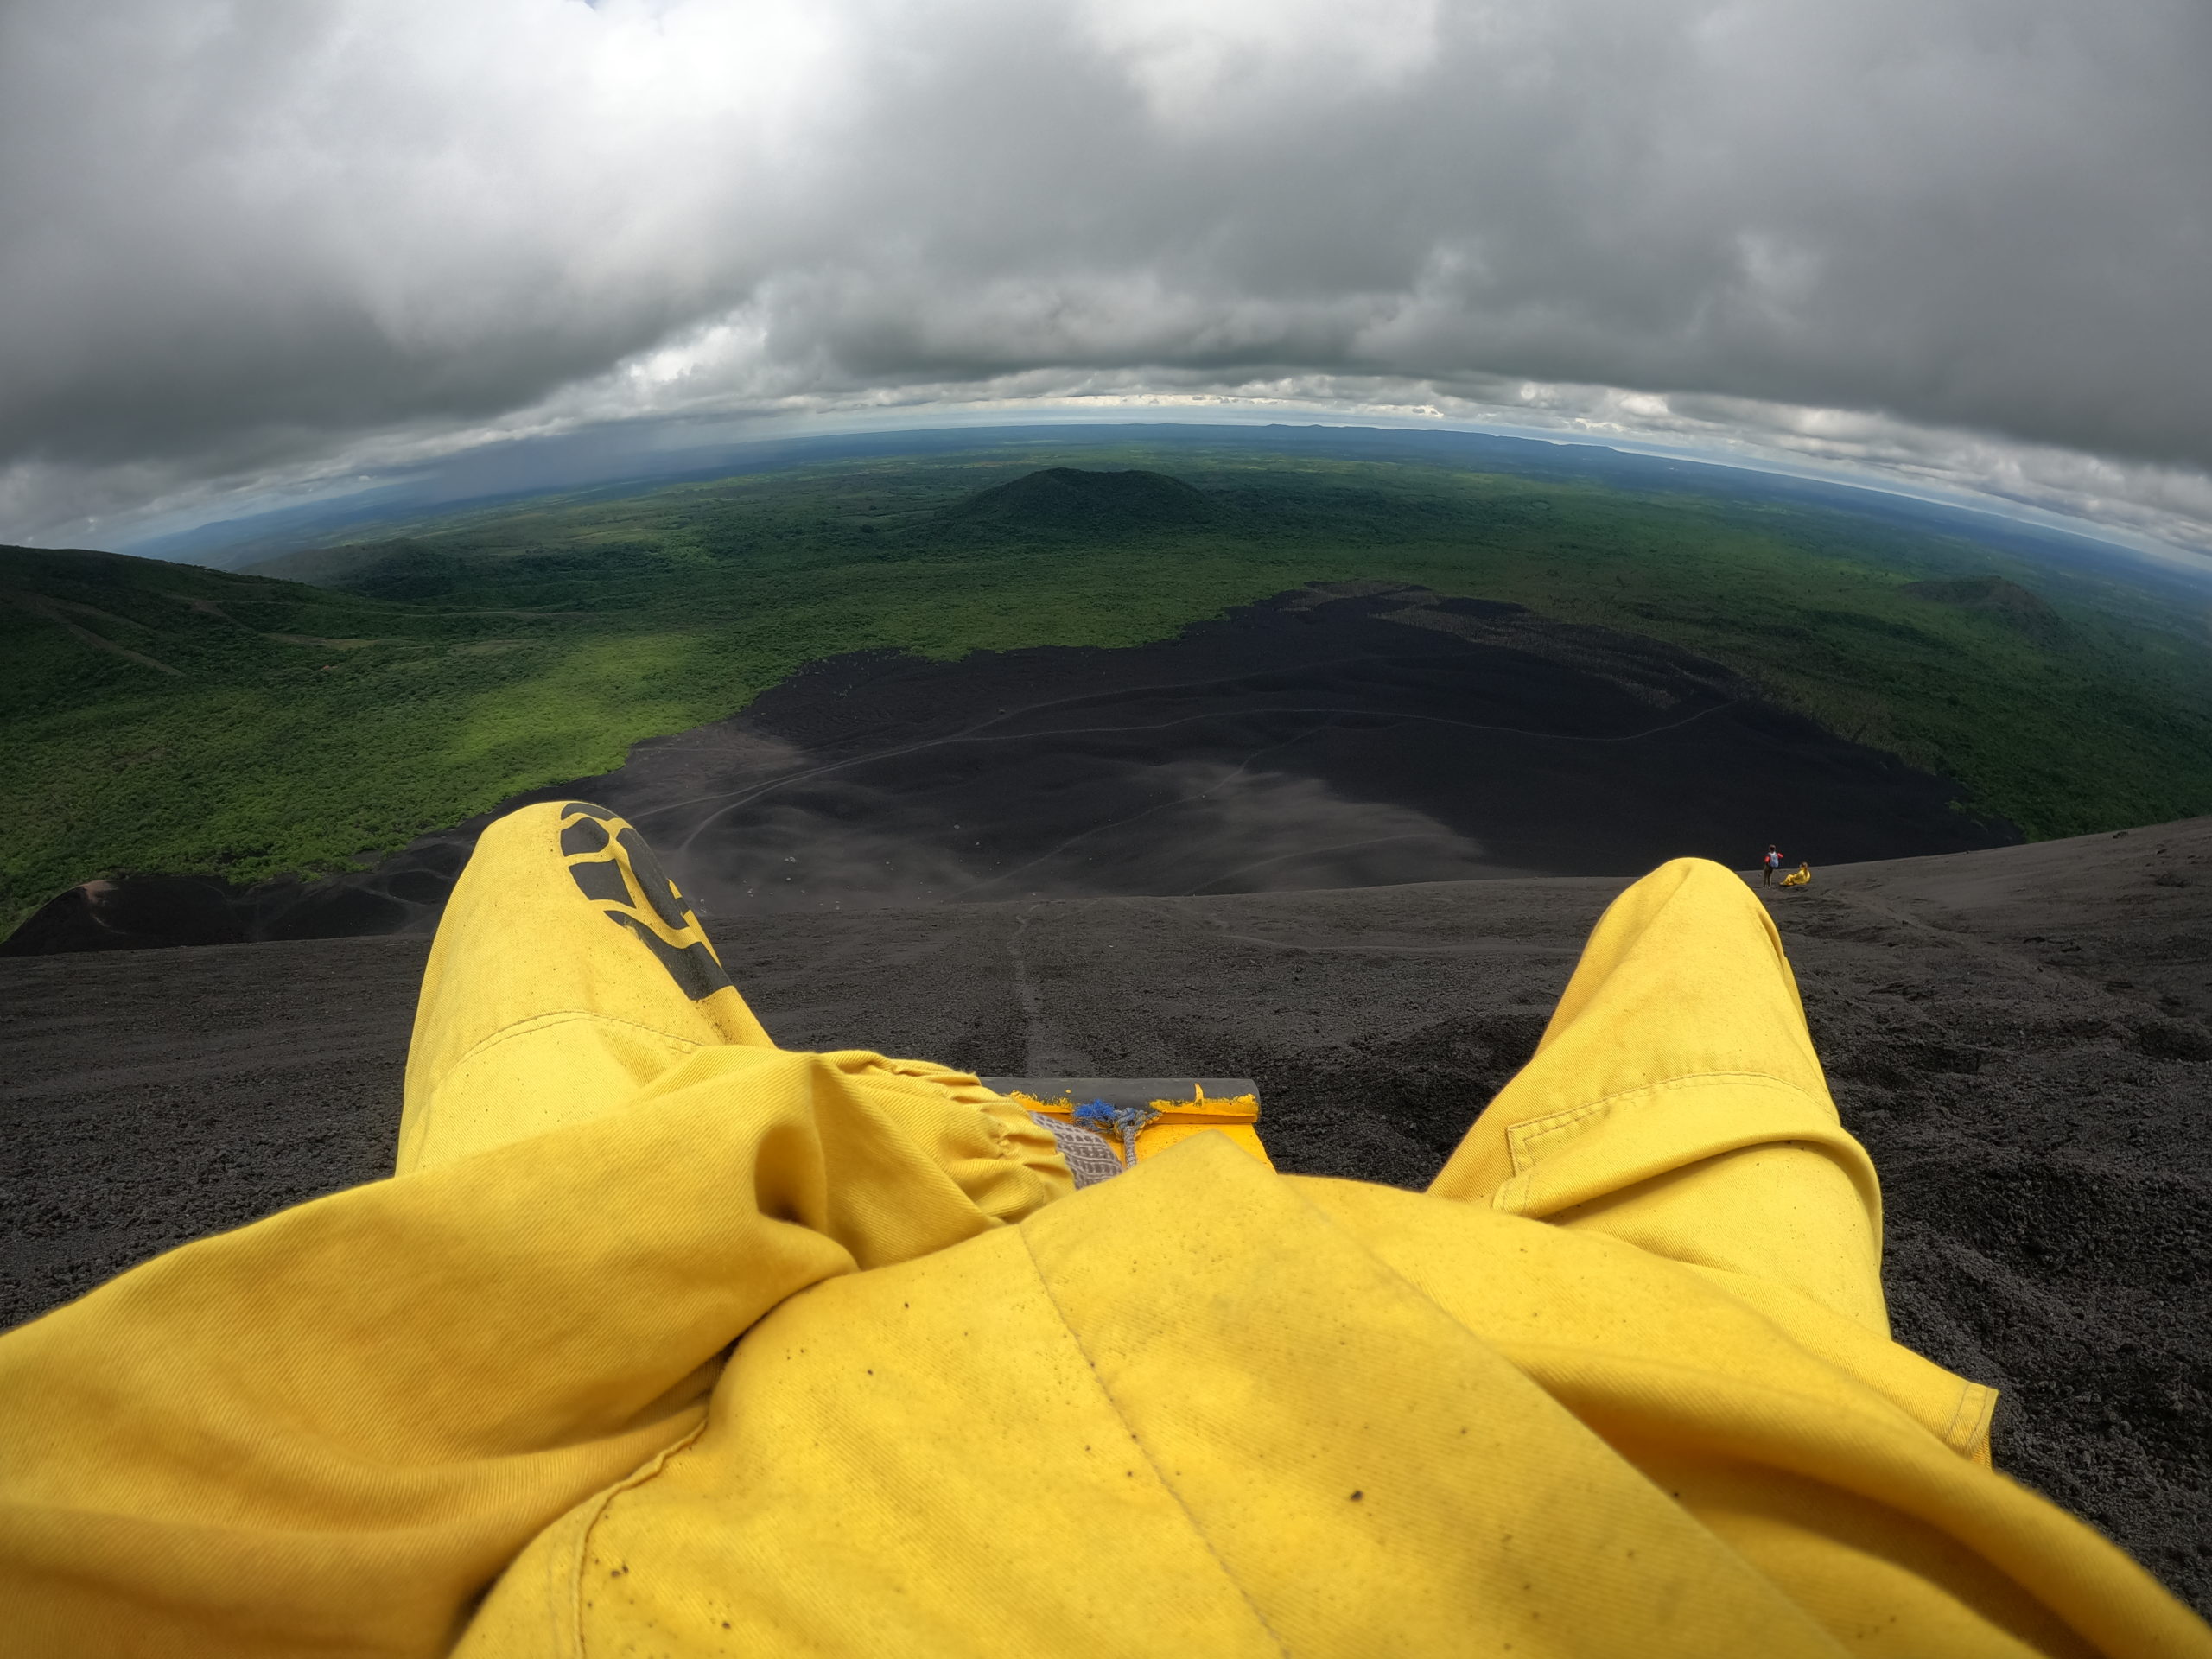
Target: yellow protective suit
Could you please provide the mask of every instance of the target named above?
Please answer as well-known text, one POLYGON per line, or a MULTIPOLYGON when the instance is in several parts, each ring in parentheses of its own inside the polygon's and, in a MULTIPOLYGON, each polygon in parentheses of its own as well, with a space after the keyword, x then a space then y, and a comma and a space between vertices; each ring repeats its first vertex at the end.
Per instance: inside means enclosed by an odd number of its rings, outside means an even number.
POLYGON ((1866 1155, 1837 1123, 1772 925, 1738 877, 1696 861, 1670 863, 1627 891, 1600 922, 1534 1061, 1491 1104, 1427 1194, 1280 1175, 1209 1133, 1076 1195, 1047 1131, 963 1075, 918 1063, 773 1049, 635 833, 595 808, 531 807, 493 827, 456 891, 426 975, 396 1175, 171 1252, 0 1340, 0 1646, 20 1656, 972 1654, 1685 1656, 2212 1654, 2212 1633, 2094 1532, 1986 1467, 1990 1395, 1891 1342, 1878 1281, 1878 1192, 1866 1155))
POLYGON ((1782 878, 1781 885, 1786 887, 1797 887, 1810 885, 1811 873, 1808 865, 1802 864, 1796 871, 1784 874, 1782 878))

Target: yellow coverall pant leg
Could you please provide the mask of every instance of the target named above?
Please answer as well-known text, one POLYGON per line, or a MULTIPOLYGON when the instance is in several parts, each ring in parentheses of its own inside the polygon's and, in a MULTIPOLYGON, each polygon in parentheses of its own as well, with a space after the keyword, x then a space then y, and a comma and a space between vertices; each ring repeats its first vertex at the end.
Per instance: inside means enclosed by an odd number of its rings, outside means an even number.
POLYGON ((176 1249, 0 1338, 0 1651, 56 1659, 124 1653, 154 1658, 447 1654, 486 1586, 554 1522, 697 1434, 732 1344, 772 1308, 823 1281, 931 1255, 1021 1220, 1072 1188, 1052 1135, 963 1072, 864 1052, 785 1052, 770 1045, 641 839, 605 810, 572 804, 528 808, 491 826, 457 887, 433 950, 413 1038, 397 1173, 176 1249))
POLYGON ((1766 909, 1738 875, 1704 860, 1672 861, 1629 887, 1601 917, 1533 1058, 1484 1111, 1429 1190, 1431 1193, 1616 1236, 1664 1258, 1795 1293, 1885 1337, 1889 1327, 1880 1281, 1881 1232, 1879 1189, 1867 1154, 1841 1128, 1808 1033, 1793 975, 1766 909))
POLYGON ((765 1030, 729 982, 696 915, 636 830, 605 808, 575 801, 524 807, 487 828, 449 900, 427 966, 410 1053, 396 1172, 404 1174, 601 1115, 699 1049, 727 1044, 772 1047, 765 1030))

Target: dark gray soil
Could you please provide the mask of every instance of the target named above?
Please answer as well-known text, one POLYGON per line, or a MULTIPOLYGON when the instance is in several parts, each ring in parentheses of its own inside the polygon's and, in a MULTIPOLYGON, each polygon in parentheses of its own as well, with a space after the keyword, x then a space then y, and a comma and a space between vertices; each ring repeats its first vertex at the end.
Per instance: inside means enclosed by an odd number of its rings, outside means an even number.
MULTIPOLYGON (((1999 1465, 2101 1525, 2202 1611, 2212 1603, 2212 818, 2113 836, 1820 869, 1809 891, 1770 893, 1846 1121, 1874 1153, 1889 1200, 1888 1285, 1900 1337, 1941 1363, 2005 1390, 1995 1437, 1999 1465)), ((1589 926, 1621 880, 1524 879, 1173 899, 1113 898, 726 918, 715 929, 734 976, 785 1046, 876 1047, 1008 1075, 1249 1075, 1262 1085, 1268 1142, 1287 1169, 1421 1185, 1493 1090, 1528 1056, 1589 926)), ((15 958, 0 963, 0 1325, 29 1318, 164 1247, 384 1173, 393 1141, 412 1000, 428 941, 403 937, 15 958)))
MULTIPOLYGON (((1750 863, 1771 839, 1830 864, 2016 842, 2016 830, 1952 810, 1958 787, 1772 706, 1721 666, 1649 639, 1547 620, 1516 607, 1372 583, 1300 589, 1138 648, 1028 648, 941 661, 869 652, 820 662, 765 694, 741 717, 639 745, 617 772, 554 785, 506 804, 585 798, 638 823, 683 887, 711 912, 731 916, 1038 898, 1306 890, 1489 877, 1610 874, 1688 854, 1750 863)), ((373 868, 330 880, 235 888, 208 876, 148 876, 93 883, 56 899, 0 946, 0 955, 428 931, 487 816, 419 840, 373 868)))

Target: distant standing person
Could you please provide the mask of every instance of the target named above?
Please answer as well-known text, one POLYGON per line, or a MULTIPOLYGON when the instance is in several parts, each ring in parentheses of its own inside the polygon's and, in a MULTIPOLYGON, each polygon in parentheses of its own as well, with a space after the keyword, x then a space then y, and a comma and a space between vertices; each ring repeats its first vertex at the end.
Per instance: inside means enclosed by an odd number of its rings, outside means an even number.
POLYGON ((1763 860, 1762 871, 1762 886, 1770 885, 1783 861, 1776 845, 1770 844, 1763 860))

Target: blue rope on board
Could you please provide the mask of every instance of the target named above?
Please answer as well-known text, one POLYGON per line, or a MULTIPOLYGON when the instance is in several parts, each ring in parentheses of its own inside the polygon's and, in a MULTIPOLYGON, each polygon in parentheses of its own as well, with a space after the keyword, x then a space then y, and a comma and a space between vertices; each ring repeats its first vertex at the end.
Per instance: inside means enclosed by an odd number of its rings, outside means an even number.
POLYGON ((1147 1107, 1132 1106, 1116 1108, 1103 1100, 1095 1100, 1076 1106, 1072 1114, 1073 1121, 1103 1135, 1117 1131, 1122 1141, 1125 1167, 1132 1166, 1135 1161, 1135 1143, 1138 1132, 1160 1115, 1147 1107))

